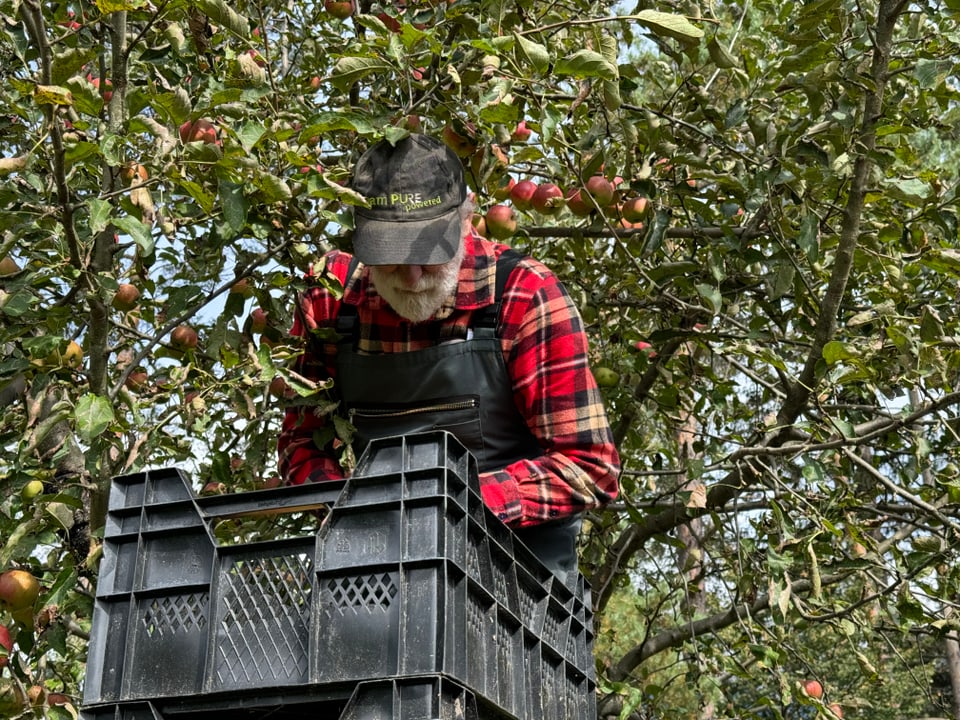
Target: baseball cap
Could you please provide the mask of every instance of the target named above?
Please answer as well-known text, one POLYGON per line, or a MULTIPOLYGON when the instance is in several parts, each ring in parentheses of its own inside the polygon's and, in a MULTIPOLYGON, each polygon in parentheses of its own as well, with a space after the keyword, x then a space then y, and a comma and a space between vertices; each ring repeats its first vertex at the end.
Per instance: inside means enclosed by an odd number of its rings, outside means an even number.
POLYGON ((439 139, 415 133, 392 144, 383 139, 361 155, 354 169, 352 188, 368 200, 370 207, 354 206, 353 253, 366 265, 406 264, 417 265, 444 264, 454 257, 462 239, 462 224, 459 208, 468 195, 462 165, 457 155, 439 139))

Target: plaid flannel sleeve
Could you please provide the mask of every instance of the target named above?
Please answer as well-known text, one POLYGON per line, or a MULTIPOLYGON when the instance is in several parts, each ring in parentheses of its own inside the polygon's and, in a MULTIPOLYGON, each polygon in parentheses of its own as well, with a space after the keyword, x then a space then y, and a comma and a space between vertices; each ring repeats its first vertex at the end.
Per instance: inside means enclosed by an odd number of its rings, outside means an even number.
POLYGON ((578 513, 610 502, 617 496, 620 461, 601 395, 589 366, 587 340, 578 310, 558 279, 543 264, 527 259, 519 265, 504 296, 501 335, 517 406, 544 451, 539 458, 518 461, 499 471, 483 474, 480 487, 486 504, 506 523, 516 526, 528 526, 578 513))
MULTIPOLYGON (((312 406, 294 405, 286 409, 278 441, 278 468, 286 483, 295 484, 344 478, 345 473, 338 460, 333 438, 319 446, 316 439, 332 434, 326 432, 329 420, 312 406)), ((315 329, 329 322, 336 314, 339 302, 329 291, 318 285, 312 285, 299 299, 291 334, 306 338, 315 329)), ((318 382, 328 379, 334 371, 334 348, 308 342, 304 353, 298 358, 295 368, 298 373, 307 378, 318 382)), ((326 256, 325 272, 331 273, 344 283, 349 263, 349 256, 334 252, 326 256)))

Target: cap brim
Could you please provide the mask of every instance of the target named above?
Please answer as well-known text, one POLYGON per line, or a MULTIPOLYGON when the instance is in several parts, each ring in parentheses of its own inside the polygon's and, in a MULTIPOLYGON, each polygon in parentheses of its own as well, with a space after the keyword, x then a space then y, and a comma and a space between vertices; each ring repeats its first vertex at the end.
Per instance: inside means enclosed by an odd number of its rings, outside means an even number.
POLYGON ((437 265, 447 263, 455 256, 461 241, 462 224, 459 208, 441 216, 427 220, 417 221, 376 220, 363 216, 360 211, 355 211, 355 228, 353 236, 354 255, 366 265, 437 265))

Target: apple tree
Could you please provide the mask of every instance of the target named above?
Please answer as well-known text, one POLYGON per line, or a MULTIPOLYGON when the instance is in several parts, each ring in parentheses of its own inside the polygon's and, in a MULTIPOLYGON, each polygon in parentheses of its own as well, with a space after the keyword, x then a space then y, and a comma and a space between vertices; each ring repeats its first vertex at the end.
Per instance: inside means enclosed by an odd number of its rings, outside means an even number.
POLYGON ((37 597, 0 600, 7 661, 0 670, 0 715, 70 716, 78 704, 103 522, 112 477, 150 467, 182 465, 202 492, 234 492, 275 484, 275 434, 286 402, 330 403, 329 395, 290 371, 299 346, 287 335, 294 298, 323 250, 349 246, 352 162, 372 141, 420 130, 441 137, 462 157, 475 198, 479 231, 536 255, 560 273, 580 307, 623 458, 622 494, 615 505, 591 516, 583 540, 583 568, 594 586, 600 711, 610 717, 891 717, 954 713, 935 678, 954 674, 957 517, 957 328, 958 33, 956 0, 910 5, 892 0, 718 3, 524 3, 513 0, 262 2, 109 0, 75 1, 0 0, 0 347, 0 571, 27 573, 38 582, 37 597), (893 708, 880 680, 891 675, 901 701, 910 687, 914 702, 893 708), (821 698, 802 689, 809 678, 822 682, 821 698))

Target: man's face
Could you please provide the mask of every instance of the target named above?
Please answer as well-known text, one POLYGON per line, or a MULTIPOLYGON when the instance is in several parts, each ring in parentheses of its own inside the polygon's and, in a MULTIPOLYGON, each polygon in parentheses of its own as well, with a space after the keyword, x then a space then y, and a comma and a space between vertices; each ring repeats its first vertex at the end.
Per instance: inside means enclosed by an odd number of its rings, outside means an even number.
POLYGON ((382 265, 370 267, 371 277, 378 292, 400 316, 414 323, 422 322, 432 317, 441 307, 446 299, 452 295, 458 285, 458 276, 464 253, 464 244, 462 241, 456 255, 448 263, 436 265, 382 265))

